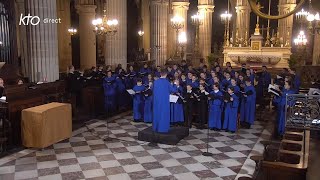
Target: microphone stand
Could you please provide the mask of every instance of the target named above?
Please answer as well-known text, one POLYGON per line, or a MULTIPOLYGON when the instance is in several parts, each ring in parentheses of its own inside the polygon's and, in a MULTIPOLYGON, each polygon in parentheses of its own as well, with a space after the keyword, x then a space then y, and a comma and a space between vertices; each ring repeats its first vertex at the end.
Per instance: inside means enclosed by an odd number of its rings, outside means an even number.
MULTIPOLYGON (((209 156, 213 156, 213 154, 209 152, 209 135, 210 131, 209 126, 209 122, 206 124, 208 125, 207 128, 207 140, 206 144, 207 148, 206 147, 206 152, 203 152, 202 155, 208 157, 209 156)), ((209 109, 210 107, 209 102, 208 104, 209 109)))

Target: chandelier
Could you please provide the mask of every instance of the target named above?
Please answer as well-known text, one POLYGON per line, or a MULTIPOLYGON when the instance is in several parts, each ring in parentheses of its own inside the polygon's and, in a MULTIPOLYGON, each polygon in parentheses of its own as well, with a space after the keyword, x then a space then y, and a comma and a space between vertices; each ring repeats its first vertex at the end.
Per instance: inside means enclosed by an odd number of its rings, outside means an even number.
POLYGON ((77 34, 77 29, 73 28, 69 28, 68 31, 68 33, 72 36, 76 34, 77 34))
POLYGON ((220 17, 222 22, 230 21, 232 17, 232 13, 231 15, 228 11, 225 11, 224 13, 220 15, 220 17))
POLYGON ((306 37, 305 32, 301 30, 297 37, 294 39, 294 44, 300 46, 304 46, 306 45, 308 41, 306 37))
POLYGON ((320 34, 320 16, 319 12, 317 12, 313 9, 311 0, 309 0, 309 11, 305 11, 303 8, 300 12, 296 13, 296 19, 300 21, 301 25, 307 23, 308 25, 309 34, 313 35, 316 33, 320 34))
POLYGON ((118 30, 118 24, 119 24, 117 19, 108 19, 106 15, 106 10, 102 11, 104 12, 103 18, 99 18, 95 19, 92 21, 92 25, 94 26, 94 32, 99 35, 105 35, 112 36, 116 34, 118 30))

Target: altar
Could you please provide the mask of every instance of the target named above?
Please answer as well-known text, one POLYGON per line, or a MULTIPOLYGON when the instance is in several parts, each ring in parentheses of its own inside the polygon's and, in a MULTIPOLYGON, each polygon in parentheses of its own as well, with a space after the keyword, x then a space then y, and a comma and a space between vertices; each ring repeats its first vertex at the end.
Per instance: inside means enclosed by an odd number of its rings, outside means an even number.
POLYGON ((288 60, 289 60, 292 53, 291 52, 291 47, 264 47, 258 48, 253 46, 251 47, 225 47, 223 52, 224 56, 224 65, 228 62, 230 62, 233 67, 239 67, 242 65, 241 64, 245 63, 251 67, 261 67, 262 65, 266 65, 267 67, 277 69, 284 68, 288 68, 289 65, 288 60))

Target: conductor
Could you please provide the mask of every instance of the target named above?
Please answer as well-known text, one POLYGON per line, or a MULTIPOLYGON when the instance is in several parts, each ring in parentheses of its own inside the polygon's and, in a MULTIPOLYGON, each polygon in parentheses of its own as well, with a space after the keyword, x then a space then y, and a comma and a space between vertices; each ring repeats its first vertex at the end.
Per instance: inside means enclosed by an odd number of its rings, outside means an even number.
POLYGON ((154 82, 153 91, 153 97, 154 95, 153 104, 153 130, 154 132, 163 133, 168 133, 168 132, 170 128, 170 104, 169 100, 170 94, 173 90, 172 86, 166 77, 167 77, 167 71, 163 68, 160 73, 161 77, 157 80, 154 82))

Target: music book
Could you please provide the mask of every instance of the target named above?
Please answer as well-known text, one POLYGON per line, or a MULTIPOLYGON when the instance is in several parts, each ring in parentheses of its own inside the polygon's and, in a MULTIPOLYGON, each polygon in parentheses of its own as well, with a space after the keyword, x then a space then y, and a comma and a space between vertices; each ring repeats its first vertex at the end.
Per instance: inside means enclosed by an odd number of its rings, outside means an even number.
POLYGON ((127 89, 127 91, 130 95, 134 95, 135 93, 136 92, 131 89, 127 89))
POLYGON ((283 79, 283 77, 278 75, 275 77, 278 79, 283 79))
POLYGON ((269 92, 277 96, 281 96, 280 95, 281 92, 277 90, 279 87, 280 86, 276 85, 269 84, 268 91, 269 92))
POLYGON ((174 95, 170 95, 169 99, 170 103, 177 103, 177 101, 179 98, 179 96, 174 95))

